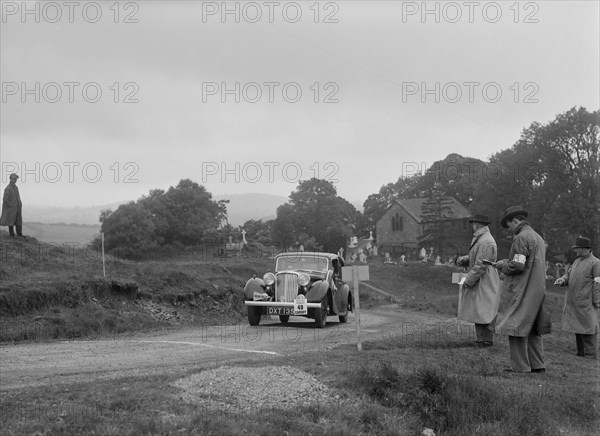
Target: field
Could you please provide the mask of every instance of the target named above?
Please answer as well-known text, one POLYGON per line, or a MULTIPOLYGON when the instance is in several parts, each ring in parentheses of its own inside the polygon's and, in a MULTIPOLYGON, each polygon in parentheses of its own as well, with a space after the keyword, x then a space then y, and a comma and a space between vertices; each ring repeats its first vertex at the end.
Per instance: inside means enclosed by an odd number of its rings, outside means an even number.
POLYGON ((23 231, 25 235, 30 236, 42 242, 61 245, 65 243, 75 246, 82 247, 90 243, 100 232, 100 225, 90 225, 68 224, 57 223, 53 224, 32 222, 28 222, 24 224, 23 231))
MULTIPOLYGON (((12 381, 3 377, 1 396, 1 434, 228 434, 419 435, 427 428, 439 435, 593 435, 598 427, 599 372, 597 362, 574 357, 574 339, 557 331, 563 291, 548 285, 554 329, 545 339, 547 374, 507 374, 501 370, 508 365, 507 338, 496 337, 494 347, 479 350, 472 345, 472 329, 456 323, 456 286, 450 283, 451 268, 415 263, 404 266, 371 263, 369 285, 395 296, 390 297, 361 285, 361 304, 365 318, 365 339, 360 353, 352 339, 352 317, 344 334, 330 343, 290 343, 277 356, 227 354, 215 360, 202 360, 209 351, 201 351, 195 364, 170 365, 156 373, 85 377, 75 381, 9 388, 12 381), (210 390, 207 399, 217 397, 226 405, 218 408, 184 398, 178 382, 224 366, 243 371, 290 367, 326 386, 327 401, 286 407, 286 400, 274 406, 242 408, 231 399, 210 390), (369 317, 387 320, 366 323, 369 317)), ((71 343, 55 342, 55 347, 94 347, 128 331, 128 337, 154 338, 157 330, 178 337, 210 324, 245 325, 240 291, 246 278, 263 273, 270 263, 267 259, 200 259, 193 256, 150 262, 125 262, 111 258, 107 265, 107 278, 103 278, 101 261, 89 253, 67 251, 8 239, 4 232, 0 292, 3 361, 17 343, 36 351, 49 341, 78 339, 71 343)), ((313 328, 287 328, 277 324, 263 327, 263 332, 313 332, 313 328)), ((275 381, 263 388, 285 397, 286 389, 275 381)), ((322 333, 335 334, 338 323, 330 323, 322 333)), ((322 395, 322 391, 307 392, 308 397, 322 395)), ((249 387, 237 387, 240 396, 249 387)), ((235 342, 235 347, 254 345, 235 342)))

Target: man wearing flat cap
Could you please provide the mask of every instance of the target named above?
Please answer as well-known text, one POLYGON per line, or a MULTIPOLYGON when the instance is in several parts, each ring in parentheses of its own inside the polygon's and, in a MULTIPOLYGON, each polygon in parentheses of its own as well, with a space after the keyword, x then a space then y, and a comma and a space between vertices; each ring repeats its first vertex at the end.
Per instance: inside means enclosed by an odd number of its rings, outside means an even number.
POLYGON ((16 226, 17 235, 22 237, 22 204, 16 182, 19 177, 18 175, 13 173, 9 177, 9 185, 5 188, 3 197, 2 212, 0 218, 0 226, 8 226, 10 236, 14 238, 14 227, 16 226))
POLYGON ((509 336, 509 343, 511 367, 505 370, 509 372, 531 372, 536 373, 545 372, 545 362, 542 335, 550 332, 550 321, 543 310, 543 303, 545 296, 546 281, 545 260, 545 242, 541 236, 532 229, 526 218, 529 214, 520 205, 507 208, 501 221, 502 227, 510 229, 514 236, 508 259, 499 260, 495 266, 505 274, 505 283, 503 299, 510 300, 509 306, 504 312, 497 326, 498 333, 509 336))
POLYGON ((459 294, 458 311, 458 318, 466 321, 475 323, 476 343, 480 346, 484 347, 493 345, 493 326, 497 315, 500 297, 500 280, 496 269, 490 264, 484 264, 483 261, 495 262, 497 255, 497 245, 488 228, 490 221, 486 215, 474 215, 469 219, 474 231, 468 256, 461 256, 457 261, 459 265, 471 267, 469 271, 459 294))
POLYGON ((572 248, 576 252, 577 257, 573 264, 566 273, 555 281, 554 285, 568 286, 566 293, 561 325, 562 331, 574 333, 576 338, 577 356, 585 357, 587 355, 594 359, 597 359, 598 316, 597 312, 600 307, 600 260, 591 253, 591 242, 589 238, 578 237, 575 244, 572 248))

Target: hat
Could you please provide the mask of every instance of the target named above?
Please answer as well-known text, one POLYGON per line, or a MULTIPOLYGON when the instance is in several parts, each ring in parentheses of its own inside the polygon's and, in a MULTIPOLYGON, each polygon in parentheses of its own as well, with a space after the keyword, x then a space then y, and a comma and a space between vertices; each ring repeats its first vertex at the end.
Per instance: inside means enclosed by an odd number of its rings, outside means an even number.
POLYGON ((11 179, 13 178, 17 178, 18 180, 19 176, 15 173, 11 173, 13 174, 10 174, 9 178, 11 179))
POLYGON ((507 228, 507 221, 511 219, 517 215, 522 215, 526 217, 528 216, 528 212, 524 210, 521 206, 514 206, 507 208, 504 213, 504 217, 501 220, 501 225, 503 228, 507 228))
POLYGON ((491 222, 487 216, 478 214, 471 216, 468 221, 470 222, 468 223, 474 223, 474 222, 483 224, 486 225, 491 223, 489 222, 491 222))
POLYGON ((590 239, 585 237, 577 237, 576 240, 575 245, 571 248, 585 248, 590 249, 592 248, 590 239))

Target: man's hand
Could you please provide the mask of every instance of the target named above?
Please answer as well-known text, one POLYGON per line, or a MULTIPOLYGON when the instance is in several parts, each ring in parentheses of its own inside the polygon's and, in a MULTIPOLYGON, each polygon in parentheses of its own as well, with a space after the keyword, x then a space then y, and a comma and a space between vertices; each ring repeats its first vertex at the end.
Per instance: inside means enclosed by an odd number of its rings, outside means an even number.
POLYGON ((456 262, 458 266, 468 266, 469 264, 469 257, 468 255, 464 255, 457 258, 457 262, 456 262))
POLYGON ((495 266, 496 268, 501 270, 508 262, 508 259, 503 259, 498 261, 497 261, 495 266))
POLYGON ((565 279, 561 277, 562 278, 558 278, 554 283, 554 285, 563 286, 565 283, 565 279))

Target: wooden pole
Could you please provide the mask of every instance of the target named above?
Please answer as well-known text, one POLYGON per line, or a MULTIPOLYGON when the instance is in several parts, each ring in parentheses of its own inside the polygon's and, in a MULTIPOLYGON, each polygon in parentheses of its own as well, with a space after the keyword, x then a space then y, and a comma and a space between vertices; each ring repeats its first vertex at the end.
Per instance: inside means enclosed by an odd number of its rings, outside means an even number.
POLYGON ((104 242, 104 234, 105 233, 101 232, 102 250, 102 255, 103 271, 103 275, 104 279, 106 276, 105 265, 105 261, 104 242))
POLYGON ((359 285, 359 277, 358 266, 354 265, 352 268, 353 278, 354 300, 355 308, 355 317, 357 340, 357 347, 359 351, 362 351, 361 334, 360 311, 359 285))

